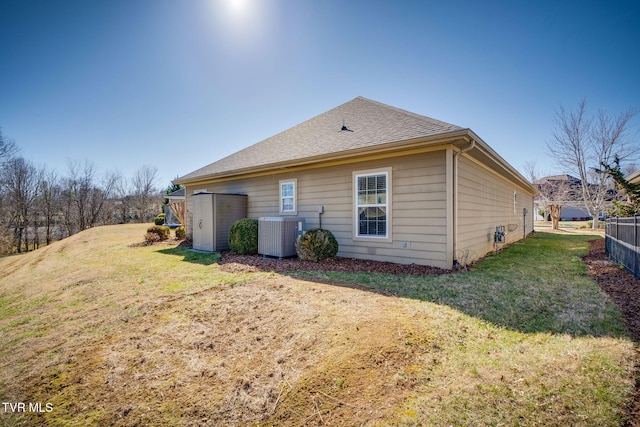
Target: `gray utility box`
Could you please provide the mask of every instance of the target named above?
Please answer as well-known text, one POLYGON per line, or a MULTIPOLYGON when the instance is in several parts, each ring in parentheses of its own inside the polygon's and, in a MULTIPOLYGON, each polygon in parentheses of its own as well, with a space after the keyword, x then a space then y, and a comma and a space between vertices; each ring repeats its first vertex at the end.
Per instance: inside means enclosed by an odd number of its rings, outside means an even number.
POLYGON ((247 217, 247 195, 225 194, 203 192, 192 195, 193 207, 193 249, 198 250, 212 252, 230 249, 228 242, 230 228, 236 221, 247 217))
POLYGON ((296 255, 295 243, 298 236, 301 235, 304 229, 304 218, 294 217, 260 217, 258 224, 258 253, 264 256, 269 256, 282 258, 296 255))

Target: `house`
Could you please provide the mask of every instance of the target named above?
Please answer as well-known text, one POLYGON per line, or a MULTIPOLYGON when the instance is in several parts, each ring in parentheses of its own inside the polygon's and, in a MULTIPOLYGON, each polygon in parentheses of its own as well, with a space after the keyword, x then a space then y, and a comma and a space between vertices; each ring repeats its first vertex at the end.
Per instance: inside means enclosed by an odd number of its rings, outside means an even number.
POLYGON ((175 180, 186 187, 187 234, 192 233, 193 195, 200 192, 247 194, 249 217, 278 216, 297 216, 305 219, 305 229, 321 226, 334 234, 340 245, 338 256, 449 268, 471 262, 496 249, 496 230, 506 232, 504 243, 516 242, 533 231, 533 200, 536 190, 530 183, 471 130, 403 110, 361 97, 357 98, 175 180))
MULTIPOLYGON (((560 221, 568 221, 589 220, 593 219, 584 203, 582 192, 582 180, 571 175, 567 174, 562 174, 544 177, 535 181, 533 185, 539 192, 534 201, 536 212, 541 211, 545 211, 545 217, 550 217, 547 211, 547 207, 551 204, 556 204, 562 206, 560 217, 560 221)), ((605 193, 605 201, 610 202, 618 198, 618 193, 613 187, 605 193)))
POLYGON ((546 207, 552 204, 557 204, 561 206, 561 211, 559 220, 564 221, 591 219, 582 199, 582 184, 580 179, 567 174, 547 176, 533 182, 534 187, 540 192, 534 199, 535 209, 537 213, 542 211, 544 215, 542 219, 548 218, 550 221, 550 215, 546 207))

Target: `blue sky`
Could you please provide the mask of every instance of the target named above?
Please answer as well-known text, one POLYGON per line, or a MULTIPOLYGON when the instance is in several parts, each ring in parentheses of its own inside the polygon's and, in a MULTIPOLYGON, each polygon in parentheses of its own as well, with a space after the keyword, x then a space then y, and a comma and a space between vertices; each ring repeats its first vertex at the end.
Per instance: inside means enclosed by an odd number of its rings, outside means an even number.
MULTIPOLYGON (((359 96, 472 129, 519 171, 526 161, 535 161, 544 173, 563 173, 545 154, 545 142, 551 139, 554 112, 561 104, 572 109, 585 97, 593 113, 602 107, 615 114, 634 106, 640 108, 640 1, 505 1, 241 0, 0 0, 0 126, 4 135, 15 140, 25 158, 65 173, 67 160, 91 160, 100 171, 119 170, 127 177, 143 164, 159 167, 158 187, 165 188, 174 177, 185 174, 359 96)), ((640 128, 637 116, 633 128, 640 128)))

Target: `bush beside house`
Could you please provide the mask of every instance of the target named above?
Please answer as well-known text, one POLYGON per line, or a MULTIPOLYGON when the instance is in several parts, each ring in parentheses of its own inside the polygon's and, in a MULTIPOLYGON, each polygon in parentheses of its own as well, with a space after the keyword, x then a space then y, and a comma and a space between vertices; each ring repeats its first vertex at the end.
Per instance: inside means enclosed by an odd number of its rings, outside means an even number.
POLYGON ((239 254, 258 254, 258 220, 256 219, 244 218, 237 221, 233 224, 229 232, 229 249, 233 252, 239 254))
POLYGON ((145 241, 150 244, 155 242, 162 241, 169 239, 170 235, 170 228, 166 226, 160 225, 155 225, 148 228, 145 237, 145 241))
POLYGON ((335 257, 339 249, 338 243, 333 234, 328 230, 318 228, 314 228, 308 230, 296 240, 296 252, 299 258, 303 260, 318 261, 329 258, 335 257))

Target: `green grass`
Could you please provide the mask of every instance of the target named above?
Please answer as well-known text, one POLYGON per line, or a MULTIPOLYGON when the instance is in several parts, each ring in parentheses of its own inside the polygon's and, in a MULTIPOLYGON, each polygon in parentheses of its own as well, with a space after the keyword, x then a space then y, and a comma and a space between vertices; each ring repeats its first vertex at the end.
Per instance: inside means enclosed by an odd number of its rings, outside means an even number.
MULTIPOLYGON (((562 229, 585 230, 583 229, 591 230, 594 222, 590 220, 588 221, 559 221, 559 228, 562 229)), ((536 230, 539 231, 552 228, 551 221, 536 221, 534 225, 536 230)), ((599 221, 599 230, 603 231, 605 221, 599 221)))
POLYGON ((620 313, 592 280, 580 259, 595 236, 539 233, 486 258, 464 273, 438 276, 402 276, 367 273, 299 272, 283 275, 272 273, 228 273, 219 268, 219 255, 195 252, 183 247, 164 246, 132 247, 145 233, 141 225, 93 229, 29 254, 0 259, 0 398, 4 401, 51 401, 56 409, 50 414, 0 414, 0 425, 129 425, 196 424, 274 425, 278 424, 480 426, 623 426, 635 384, 635 346, 625 332, 620 313))
POLYGON ((296 276, 320 282, 327 281, 348 285, 353 284, 377 293, 390 294, 415 301, 428 313, 447 313, 438 324, 438 351, 422 373, 423 388, 399 410, 401 422, 410 425, 550 425, 619 426, 625 422, 625 409, 619 405, 630 397, 633 387, 633 346, 624 328, 621 314, 588 275, 580 257, 587 253, 589 240, 600 237, 591 235, 565 235, 537 233, 520 244, 515 244, 497 254, 492 254, 462 274, 436 276, 400 276, 364 273, 320 272, 296 272, 296 276))
POLYGON ((472 267, 471 271, 453 275, 429 276, 401 276, 365 273, 321 272, 307 272, 295 274, 319 280, 328 279, 348 283, 356 283, 370 290, 448 306, 489 323, 525 333, 560 333, 575 336, 607 336, 620 338, 627 337, 620 313, 589 276, 580 257, 587 253, 588 241, 599 237, 591 235, 563 235, 547 233, 537 233, 522 243, 513 245, 496 255, 492 253, 483 260, 472 267))

